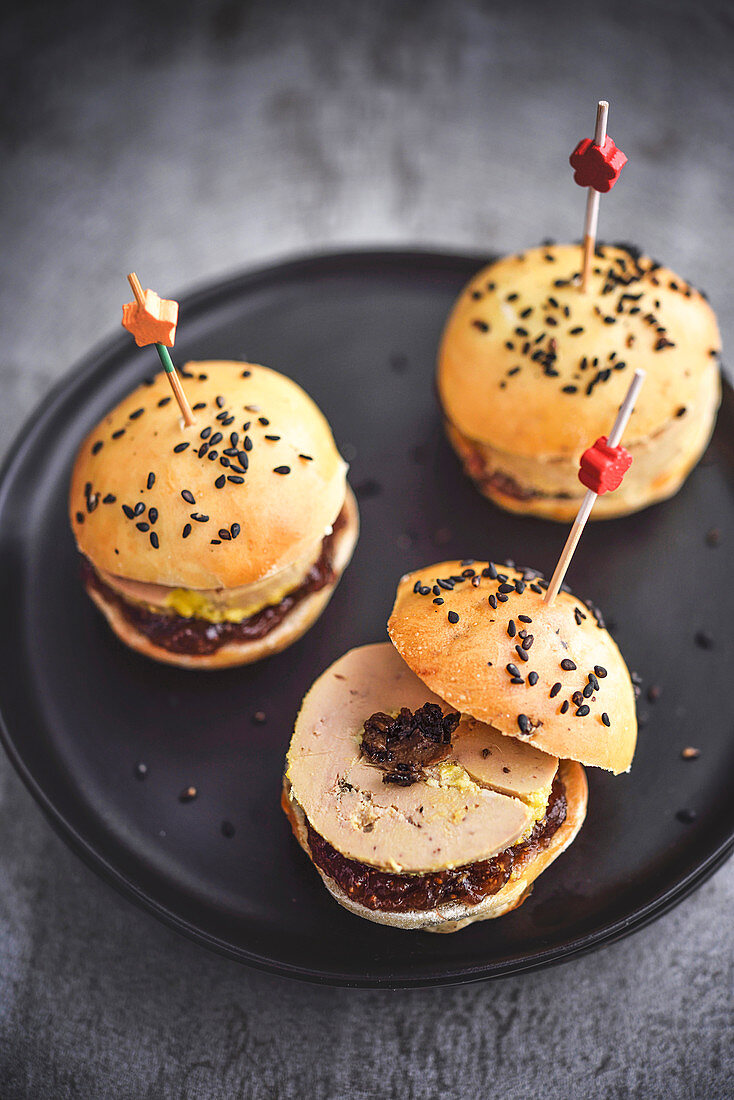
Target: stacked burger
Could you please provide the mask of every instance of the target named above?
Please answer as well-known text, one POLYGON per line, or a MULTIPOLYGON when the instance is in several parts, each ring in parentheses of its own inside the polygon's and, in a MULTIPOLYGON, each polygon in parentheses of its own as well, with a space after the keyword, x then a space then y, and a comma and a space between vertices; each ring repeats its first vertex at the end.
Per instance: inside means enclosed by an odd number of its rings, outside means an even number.
POLYGON ((616 774, 630 769, 637 733, 633 684, 620 652, 593 609, 565 591, 550 606, 544 599, 547 583, 534 571, 473 561, 446 561, 401 578, 388 627, 391 642, 352 649, 322 674, 305 697, 287 755, 282 803, 297 839, 336 900, 350 911, 375 922, 405 929, 451 932, 477 920, 499 917, 523 903, 535 879, 573 840, 586 817, 587 787, 583 765, 602 767, 616 774))
POLYGON ((196 422, 188 427, 181 421, 163 372, 131 393, 94 428, 78 451, 70 488, 69 509, 87 590, 117 635, 132 648, 159 661, 191 668, 215 668, 249 663, 284 649, 302 635, 322 612, 352 554, 358 533, 358 509, 346 479, 347 467, 336 448, 327 420, 309 396, 294 381, 264 366, 244 362, 205 361, 186 364, 183 373, 196 422))

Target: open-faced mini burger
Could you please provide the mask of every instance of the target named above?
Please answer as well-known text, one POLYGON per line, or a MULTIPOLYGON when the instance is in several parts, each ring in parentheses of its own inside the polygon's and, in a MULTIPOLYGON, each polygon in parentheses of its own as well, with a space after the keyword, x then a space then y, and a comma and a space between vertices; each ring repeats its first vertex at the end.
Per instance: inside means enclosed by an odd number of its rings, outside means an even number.
POLYGON ((372 921, 410 930, 452 932, 474 921, 501 916, 524 902, 536 877, 573 841, 586 816, 587 786, 582 763, 621 772, 630 768, 636 741, 634 690, 625 663, 612 639, 588 606, 564 591, 547 607, 538 575, 488 563, 448 561, 403 577, 388 626, 391 642, 352 649, 322 674, 304 698, 287 757, 282 801, 296 837, 334 898, 350 911, 372 921))
POLYGON ((598 500, 594 519, 626 514, 674 494, 700 457, 711 434, 720 397, 719 360, 720 340, 716 319, 704 296, 683 279, 628 246, 598 246, 587 293, 579 288, 580 247, 558 244, 503 258, 478 273, 461 294, 446 324, 438 360, 438 388, 448 435, 468 474, 483 494, 505 508, 557 520, 573 519, 585 491, 577 476, 580 455, 592 440, 608 433, 636 367, 645 369, 647 377, 625 435, 625 445, 635 462, 621 489, 598 500))
POLYGON ((249 663, 284 649, 304 633, 323 610, 351 556, 358 533, 358 511, 328 424, 318 407, 295 382, 266 367, 240 362, 190 362, 181 373, 197 423, 185 427, 163 372, 125 398, 87 437, 78 453, 72 476, 69 504, 72 527, 83 562, 84 584, 117 635, 129 646, 157 660, 193 668, 212 668, 249 663))

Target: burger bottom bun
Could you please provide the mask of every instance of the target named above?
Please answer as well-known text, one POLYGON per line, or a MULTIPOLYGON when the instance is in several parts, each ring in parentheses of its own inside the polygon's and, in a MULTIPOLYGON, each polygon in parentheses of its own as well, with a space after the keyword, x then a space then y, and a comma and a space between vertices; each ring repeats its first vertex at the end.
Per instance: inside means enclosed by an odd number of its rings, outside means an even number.
MULTIPOLYGON (((454 425, 446 421, 447 435, 466 472, 483 495, 506 510, 564 522, 572 522, 586 491, 578 478, 580 456, 517 455, 497 450, 488 443, 469 439, 454 425)), ((650 437, 628 445, 633 462, 618 490, 600 495, 591 514, 592 519, 612 518, 632 513, 675 494, 703 453, 711 436, 720 399, 719 371, 712 365, 701 388, 698 402, 670 421, 650 437)))
MULTIPOLYGON (((476 905, 448 903, 432 910, 395 912, 373 910, 353 900, 329 877, 320 868, 316 868, 326 887, 337 902, 352 913, 373 922, 401 929, 445 933, 457 931, 476 921, 492 919, 505 915, 521 905, 531 893, 534 880, 572 843, 585 820, 588 796, 587 782, 583 766, 573 761, 564 760, 559 765, 560 775, 566 789, 567 815, 563 824, 553 835, 548 846, 537 853, 531 861, 525 864, 520 874, 512 877, 500 891, 476 905)), ((306 818, 300 806, 289 794, 286 783, 284 787, 282 803, 296 838, 306 853, 311 856, 308 844, 306 818)))
POLYGON ((154 644, 128 621, 116 603, 110 602, 95 587, 87 586, 88 594, 104 615, 115 634, 130 648, 156 661, 185 668, 206 670, 226 668, 252 663, 280 652, 292 644, 310 628, 324 610, 352 556, 359 532, 359 515, 356 501, 351 489, 347 487, 344 505, 346 522, 335 536, 333 566, 336 576, 333 582, 307 595, 294 606, 276 626, 261 638, 224 645, 212 653, 203 655, 176 653, 154 644))

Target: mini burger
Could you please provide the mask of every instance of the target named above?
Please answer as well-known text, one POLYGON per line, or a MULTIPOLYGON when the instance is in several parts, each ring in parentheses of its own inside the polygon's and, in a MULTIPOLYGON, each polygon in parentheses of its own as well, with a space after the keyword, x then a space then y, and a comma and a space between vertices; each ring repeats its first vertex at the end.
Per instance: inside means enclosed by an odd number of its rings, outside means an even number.
POLYGON ((69 509, 87 591, 122 641, 147 656, 173 665, 208 669, 249 663, 284 649, 302 635, 322 612, 353 552, 358 532, 358 511, 328 424, 318 407, 295 382, 266 367, 238 361, 189 362, 181 373, 197 423, 185 427, 163 372, 125 398, 89 435, 78 452, 71 481, 69 509))
POLYGON ((452 932, 478 920, 500 917, 523 904, 535 879, 571 844, 586 817, 587 787, 583 764, 623 773, 630 768, 636 741, 634 691, 625 662, 610 636, 589 606, 563 591, 549 608, 543 601, 545 582, 534 573, 484 562, 448 561, 402 578, 388 626, 391 642, 352 649, 321 675, 304 699, 287 757, 282 803, 296 837, 335 899, 354 914, 401 929, 452 932))
POLYGON ((628 514, 674 494, 700 457, 710 437, 720 399, 719 355, 720 340, 716 319, 704 296, 681 278, 629 246, 598 246, 587 294, 579 288, 581 248, 558 244, 503 258, 478 273, 460 295, 445 326, 438 359, 438 388, 447 434, 466 471, 483 494, 506 509, 563 521, 572 520, 585 492, 577 477, 580 456, 590 442, 609 431, 636 367, 646 370, 646 380, 625 435, 625 445, 635 462, 621 489, 598 500, 593 519, 628 514))

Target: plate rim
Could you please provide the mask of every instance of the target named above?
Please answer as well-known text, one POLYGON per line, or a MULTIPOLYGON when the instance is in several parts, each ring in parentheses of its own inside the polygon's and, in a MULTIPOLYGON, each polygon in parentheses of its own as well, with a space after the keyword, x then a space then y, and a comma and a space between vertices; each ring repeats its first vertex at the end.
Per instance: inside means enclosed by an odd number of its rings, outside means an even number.
MULTIPOLYGON (((734 832, 727 836, 708 856, 671 885, 660 890, 644 906, 606 926, 550 948, 539 950, 530 955, 482 965, 439 967, 414 977, 409 974, 370 976, 315 969, 273 959, 242 947, 235 947, 226 940, 203 929, 148 894, 123 871, 117 868, 68 820, 25 763, 9 730, 0 698, 0 741, 13 767, 57 835, 95 873, 124 897, 180 934, 218 954, 255 969, 306 983, 353 988, 417 988, 460 984, 488 980, 536 970, 580 956, 641 929, 676 906, 726 862, 734 850, 734 832)), ((419 262, 444 269, 453 263, 460 271, 488 262, 498 254, 447 248, 378 246, 366 248, 357 247, 291 254, 197 285, 176 299, 191 317, 206 311, 211 301, 273 281, 281 282, 315 269, 334 275, 356 264, 407 266, 419 262)), ((0 513, 13 479, 14 467, 24 459, 29 426, 50 415, 72 382, 82 387, 97 371, 101 361, 127 349, 127 338, 121 334, 103 338, 65 372, 34 407, 12 439, 0 468, 0 513)), ((723 401, 732 402, 734 390, 722 371, 723 401)))

